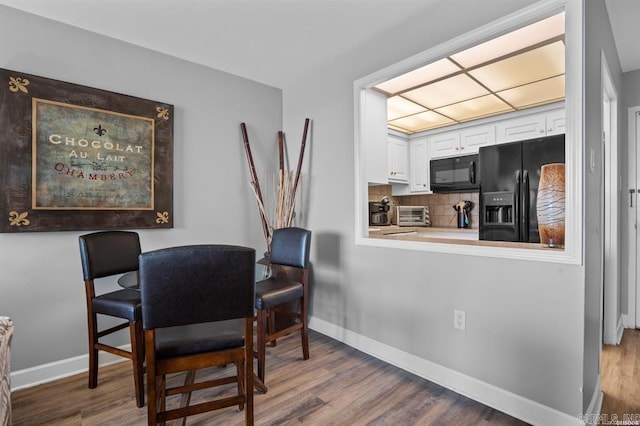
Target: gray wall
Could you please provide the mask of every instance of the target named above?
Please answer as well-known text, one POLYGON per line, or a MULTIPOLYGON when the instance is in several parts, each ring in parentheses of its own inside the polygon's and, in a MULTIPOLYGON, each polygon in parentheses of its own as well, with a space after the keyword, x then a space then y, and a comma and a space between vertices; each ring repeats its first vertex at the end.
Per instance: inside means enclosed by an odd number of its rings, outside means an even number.
MULTIPOLYGON (((585 100, 584 105, 585 119, 585 155, 584 159, 585 183, 585 291, 584 356, 584 407, 588 405, 591 394, 587 390, 593 390, 597 384, 601 341, 600 329, 602 324, 602 284, 601 251, 603 242, 602 235, 603 183, 602 132, 602 99, 601 52, 604 52, 617 92, 621 94, 621 70, 606 9, 605 3, 599 0, 589 0, 585 2, 585 24, 586 28, 585 55, 585 100), (596 166, 594 172, 589 172, 590 150, 596 154, 596 166)), ((620 317, 620 306, 618 305, 616 320, 620 317)), ((623 155, 625 148, 621 147, 619 154, 623 155)), ((621 122, 618 129, 622 127, 621 122)))
MULTIPOLYGON (((314 230, 314 259, 313 315, 323 320, 561 411, 573 415, 582 414, 584 398, 591 398, 593 386, 579 392, 583 385, 584 297, 584 267, 358 246, 354 245, 354 158, 353 81, 464 33, 533 2, 492 0, 481 2, 466 0, 441 3, 437 9, 420 15, 335 62, 326 64, 284 88, 284 124, 287 129, 299 127, 305 115, 314 119, 310 177, 310 198, 306 223, 314 230), (453 309, 466 310, 467 330, 462 333, 452 328, 453 309)), ((591 229, 586 245, 595 237, 591 229)))
MULTIPOLYGON (((586 267, 356 246, 354 242, 354 160, 353 81, 534 2, 532 0, 461 0, 441 4, 438 9, 422 14, 333 63, 327 63, 283 88, 283 92, 86 32, 0 7, 0 66, 170 103, 176 105, 175 230, 141 231, 144 250, 184 243, 219 241, 263 247, 255 205, 247 184, 247 174, 238 128, 240 121, 248 122, 258 165, 274 162, 275 131, 286 129, 290 155, 294 162, 305 116, 312 118, 299 223, 314 230, 312 316, 568 414, 581 414, 594 390, 599 348, 596 340, 599 263, 594 254, 600 245, 599 197, 587 196, 586 233, 586 267), (466 310, 467 330, 462 333, 452 328, 453 309, 466 310)), ((13 370, 21 369, 86 353, 83 295, 76 232, 13 235, 0 233, 0 313, 12 316, 16 323, 13 348, 13 370)), ((596 74, 594 48, 588 46, 586 104, 599 103, 599 60, 596 74)), ((602 12, 598 2, 587 1, 592 25, 601 25, 602 12)), ((585 193, 599 189, 600 166, 595 174, 586 176, 585 193)), ((599 107, 587 107, 588 122, 600 123, 599 107)), ((587 130, 587 146, 595 146, 599 130, 590 126, 587 130)))
MULTIPOLYGON (((248 184, 248 173, 239 126, 243 120, 247 123, 256 161, 259 168, 272 161, 272 153, 277 153, 277 132, 282 127, 282 91, 97 35, 0 6, 0 67, 169 103, 175 105, 174 178, 175 228, 171 230, 145 230, 140 232, 143 250, 189 243, 224 243, 248 245, 262 252, 264 247, 255 201, 248 184)), ((0 234, 0 315, 9 315, 14 319, 15 331, 12 346, 12 372, 87 353, 86 311, 78 244, 79 231, 50 233, 0 234)), ((118 288, 114 282, 100 284, 98 291, 118 288)), ((124 333, 122 343, 129 341, 124 333)))

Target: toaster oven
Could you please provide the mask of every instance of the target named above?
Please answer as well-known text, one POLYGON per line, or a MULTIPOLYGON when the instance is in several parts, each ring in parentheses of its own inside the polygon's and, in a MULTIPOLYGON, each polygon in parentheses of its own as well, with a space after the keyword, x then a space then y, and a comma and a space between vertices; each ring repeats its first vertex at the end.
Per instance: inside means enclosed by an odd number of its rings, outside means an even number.
POLYGON ((431 224, 429 213, 429 206, 397 206, 396 214, 397 226, 430 226, 431 224))

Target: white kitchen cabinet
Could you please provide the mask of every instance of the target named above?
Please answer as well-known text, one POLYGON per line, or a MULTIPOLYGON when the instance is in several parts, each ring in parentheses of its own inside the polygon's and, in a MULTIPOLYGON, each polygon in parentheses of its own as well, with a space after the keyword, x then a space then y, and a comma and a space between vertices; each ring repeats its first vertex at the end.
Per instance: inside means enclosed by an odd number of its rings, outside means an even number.
POLYGON ((496 143, 504 143, 529 139, 546 136, 565 133, 565 109, 561 109, 540 113, 532 114, 505 120, 498 122, 496 126, 496 143))
POLYGON ((558 110, 552 111, 546 114, 546 135, 548 136, 566 133, 566 112, 564 108, 558 110))
POLYGON ((388 182, 397 182, 408 183, 409 179, 408 160, 408 141, 400 137, 393 135, 389 135, 387 144, 388 150, 388 182))
POLYGON ((451 131, 428 136, 430 159, 460 155, 460 131, 451 131))
POLYGON ((492 124, 488 125, 484 125, 468 127, 460 130, 442 133, 435 135, 429 137, 431 159, 473 154, 477 154, 481 146, 492 145, 495 143, 495 126, 492 124))
POLYGON ((407 138, 391 133, 387 135, 385 157, 387 164, 383 183, 392 183, 392 195, 407 195, 423 193, 430 193, 430 160, 478 153, 480 147, 490 145, 565 133, 565 109, 563 107, 534 113, 521 112, 515 117, 500 119, 496 117, 477 125, 456 126, 457 129, 438 133, 417 135, 407 138))
POLYGON ((366 160, 366 178, 369 184, 387 184, 388 170, 388 156, 387 137, 388 133, 387 124, 387 96, 371 90, 366 90, 362 92, 363 100, 363 119, 361 123, 360 130, 362 137, 364 152, 366 160))
POLYGON ((475 154, 479 152, 479 148, 483 146, 493 145, 496 140, 496 132, 495 125, 492 124, 488 125, 484 125, 469 127, 460 131, 460 141, 461 149, 460 154, 462 155, 475 154))
POLYGON ((429 146, 427 138, 421 138, 409 141, 410 177, 410 192, 414 193, 419 192, 430 192, 430 185, 429 181, 430 177, 429 170, 429 146))

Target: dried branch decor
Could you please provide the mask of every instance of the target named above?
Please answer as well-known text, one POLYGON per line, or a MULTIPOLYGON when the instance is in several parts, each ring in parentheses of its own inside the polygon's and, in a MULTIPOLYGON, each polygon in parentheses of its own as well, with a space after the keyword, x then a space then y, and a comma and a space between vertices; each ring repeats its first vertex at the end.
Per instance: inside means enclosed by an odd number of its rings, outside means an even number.
POLYGON ((278 144, 279 166, 275 191, 275 197, 274 222, 270 221, 263 197, 251 150, 245 123, 241 123, 241 128, 245 150, 251 176, 250 184, 258 205, 264 235, 268 252, 270 247, 273 230, 291 226, 295 217, 295 207, 300 185, 300 179, 310 119, 306 118, 305 122, 296 172, 285 170, 284 151, 284 135, 282 131, 278 132, 278 144))

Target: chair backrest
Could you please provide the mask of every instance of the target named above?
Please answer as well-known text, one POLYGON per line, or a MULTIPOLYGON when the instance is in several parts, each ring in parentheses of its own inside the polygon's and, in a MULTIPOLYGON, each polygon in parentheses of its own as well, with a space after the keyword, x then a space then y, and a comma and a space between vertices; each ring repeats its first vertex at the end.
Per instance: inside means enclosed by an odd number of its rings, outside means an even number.
POLYGON ((104 277, 134 271, 138 269, 138 257, 141 252, 141 248, 139 236, 136 232, 128 231, 103 231, 79 236, 80 250, 84 277, 85 281, 92 280, 96 278, 104 277))
POLYGON ((282 228, 274 230, 271 243, 270 262, 274 264, 290 266, 307 269, 308 268, 311 237, 311 231, 301 228, 292 227, 288 228, 282 228))
POLYGON ((140 255, 140 284, 144 330, 184 325, 253 317, 254 313, 255 281, 255 250, 251 248, 225 245, 193 245, 156 250, 140 255))

